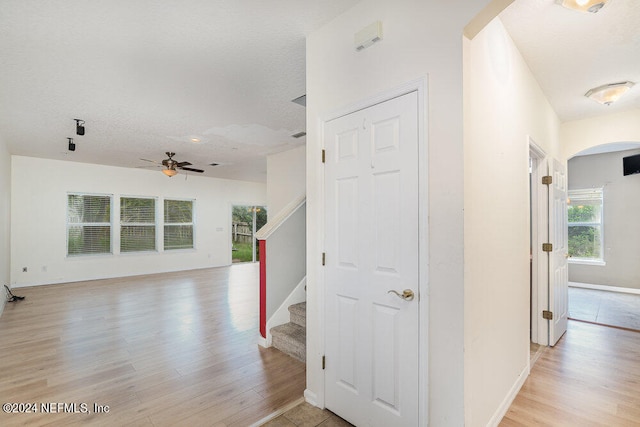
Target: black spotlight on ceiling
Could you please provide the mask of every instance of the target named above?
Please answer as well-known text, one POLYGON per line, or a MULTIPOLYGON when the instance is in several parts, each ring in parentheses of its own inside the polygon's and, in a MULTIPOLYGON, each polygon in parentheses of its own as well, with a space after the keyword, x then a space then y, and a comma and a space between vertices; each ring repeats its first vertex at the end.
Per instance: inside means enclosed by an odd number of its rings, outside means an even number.
POLYGON ((80 119, 72 119, 76 121, 76 131, 77 135, 84 135, 85 133, 85 126, 84 128, 85 121, 80 119))
POLYGON ((68 138, 68 150, 71 151, 75 151, 76 147, 76 145, 73 141, 73 138, 69 137, 68 138))

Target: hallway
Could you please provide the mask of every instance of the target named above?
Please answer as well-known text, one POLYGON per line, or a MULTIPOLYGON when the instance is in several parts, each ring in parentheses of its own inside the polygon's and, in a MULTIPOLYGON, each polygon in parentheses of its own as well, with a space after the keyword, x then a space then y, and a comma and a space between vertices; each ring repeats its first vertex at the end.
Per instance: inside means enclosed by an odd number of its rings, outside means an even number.
POLYGON ((544 426, 561 426, 565 427, 604 426, 628 427, 640 425, 640 340, 640 333, 569 320, 567 332, 555 347, 546 348, 533 367, 529 376, 500 424, 501 427, 544 426))

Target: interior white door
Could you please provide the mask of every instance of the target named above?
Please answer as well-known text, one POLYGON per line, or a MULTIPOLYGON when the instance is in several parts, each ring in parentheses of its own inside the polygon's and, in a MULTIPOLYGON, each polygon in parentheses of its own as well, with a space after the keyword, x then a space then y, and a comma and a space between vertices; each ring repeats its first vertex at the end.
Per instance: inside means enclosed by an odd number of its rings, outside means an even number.
POLYGON ((325 252, 326 326, 325 347, 325 404, 329 409, 357 426, 418 426, 418 341, 419 301, 418 284, 418 93, 413 92, 325 123, 324 141, 326 153, 325 172, 325 252), (414 299, 401 297, 405 289, 414 293, 414 299))
POLYGON ((549 309, 552 313, 549 328, 549 344, 554 346, 567 330, 568 314, 568 238, 567 215, 567 178, 566 167, 554 158, 550 163, 549 168, 552 182, 549 188, 549 205, 550 209, 549 222, 549 235, 552 245, 552 250, 549 254, 549 309))

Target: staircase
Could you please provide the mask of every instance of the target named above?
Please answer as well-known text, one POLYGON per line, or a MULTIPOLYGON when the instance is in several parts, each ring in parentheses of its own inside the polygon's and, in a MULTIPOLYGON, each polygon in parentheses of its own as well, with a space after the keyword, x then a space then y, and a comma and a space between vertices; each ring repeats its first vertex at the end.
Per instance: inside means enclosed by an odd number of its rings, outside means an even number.
POLYGON ((302 302, 288 307, 289 312, 290 322, 285 324, 274 327, 270 330, 272 337, 272 346, 302 362, 306 362, 306 302, 302 302))

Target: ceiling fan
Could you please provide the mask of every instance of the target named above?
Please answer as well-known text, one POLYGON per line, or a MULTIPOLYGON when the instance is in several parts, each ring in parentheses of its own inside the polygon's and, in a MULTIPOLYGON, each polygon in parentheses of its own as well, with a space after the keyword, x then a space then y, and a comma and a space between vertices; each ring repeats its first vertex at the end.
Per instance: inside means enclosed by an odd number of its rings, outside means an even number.
POLYGON ((170 177, 174 176, 178 173, 177 169, 199 173, 203 173, 204 170, 187 167, 193 164, 187 161, 179 162, 173 159, 173 156, 175 156, 175 152, 165 152, 168 158, 159 163, 153 160, 143 159, 139 159, 145 161, 155 163, 164 167, 162 171, 164 174, 170 177))

